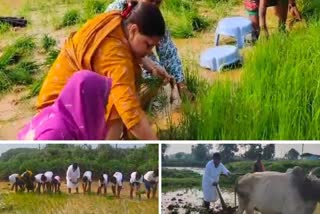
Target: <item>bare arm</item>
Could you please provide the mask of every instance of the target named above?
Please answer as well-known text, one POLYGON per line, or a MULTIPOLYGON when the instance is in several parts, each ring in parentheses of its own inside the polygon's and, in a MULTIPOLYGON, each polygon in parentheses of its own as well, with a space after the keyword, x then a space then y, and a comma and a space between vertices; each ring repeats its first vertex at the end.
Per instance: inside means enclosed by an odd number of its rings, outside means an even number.
POLYGON ((157 136, 154 133, 145 115, 144 115, 140 122, 131 128, 130 131, 133 135, 139 139, 144 140, 158 140, 157 136))

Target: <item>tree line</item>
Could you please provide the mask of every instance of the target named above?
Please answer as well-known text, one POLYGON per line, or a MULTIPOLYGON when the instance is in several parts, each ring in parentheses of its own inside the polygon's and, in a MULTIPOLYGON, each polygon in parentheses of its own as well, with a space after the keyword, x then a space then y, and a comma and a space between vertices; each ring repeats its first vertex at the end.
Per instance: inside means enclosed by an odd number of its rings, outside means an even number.
MULTIPOLYGON (((272 160, 275 155, 275 144, 268 144, 264 145, 260 144, 219 144, 215 147, 221 155, 223 163, 227 163, 237 161, 239 158, 247 160, 253 160, 257 159, 258 155, 261 155, 263 160, 272 160), (236 156, 236 153, 240 150, 244 151, 240 156, 236 156)), ((164 154, 170 145, 164 144, 166 145, 162 145, 162 149, 163 165, 178 166, 205 166, 206 162, 212 159, 212 154, 213 144, 202 144, 192 145, 191 152, 189 154, 181 152, 175 154, 170 156, 164 154)))
POLYGON ((130 178, 130 173, 137 170, 143 174, 158 167, 158 145, 152 144, 137 148, 117 148, 107 144, 101 144, 94 148, 90 145, 51 144, 47 144, 43 149, 21 148, 11 149, 3 153, 0 157, 0 180, 7 180, 9 175, 16 173, 22 173, 27 170, 31 170, 34 174, 38 173, 42 173, 46 171, 52 171, 63 178, 65 178, 66 171, 69 165, 75 162, 79 164, 81 172, 82 173, 87 170, 91 170, 95 179, 103 172, 108 173, 119 171, 123 173, 126 180, 130 178))

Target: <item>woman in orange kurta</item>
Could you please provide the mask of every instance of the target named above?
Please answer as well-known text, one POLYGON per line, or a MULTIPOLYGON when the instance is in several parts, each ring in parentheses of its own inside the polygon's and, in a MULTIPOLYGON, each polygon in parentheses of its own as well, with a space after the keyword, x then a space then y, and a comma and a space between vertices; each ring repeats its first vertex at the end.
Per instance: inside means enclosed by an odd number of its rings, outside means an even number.
POLYGON ((72 34, 66 42, 58 57, 52 66, 44 82, 39 95, 36 109, 40 110, 53 104, 68 80, 76 71, 83 70, 91 70, 112 79, 112 85, 105 115, 108 129, 107 139, 119 139, 122 131, 122 123, 139 139, 157 139, 140 105, 137 93, 137 83, 141 74, 139 63, 143 57, 150 53, 153 47, 158 43, 165 32, 165 26, 163 18, 158 8, 151 4, 141 2, 141 3, 132 2, 122 13, 115 11, 100 15, 89 21, 77 32, 72 34))

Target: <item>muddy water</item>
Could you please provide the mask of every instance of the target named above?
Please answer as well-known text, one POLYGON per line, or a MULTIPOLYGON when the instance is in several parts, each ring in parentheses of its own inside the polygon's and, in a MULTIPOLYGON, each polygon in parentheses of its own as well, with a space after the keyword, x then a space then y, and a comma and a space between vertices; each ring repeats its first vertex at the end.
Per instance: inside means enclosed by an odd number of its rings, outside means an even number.
POLYGON ((169 169, 184 170, 189 170, 197 173, 201 175, 205 174, 204 173, 204 168, 190 167, 163 167, 169 169))
MULTIPOLYGON (((190 189, 182 189, 174 191, 168 192, 162 194, 162 201, 161 208, 162 212, 167 214, 176 212, 181 213, 199 213, 203 209, 202 205, 203 201, 203 195, 202 191, 196 188, 190 189)), ((229 206, 234 207, 234 192, 224 189, 220 189, 224 200, 228 207, 229 206)), ((211 203, 211 208, 217 211, 222 209, 220 199, 215 204, 211 203)))

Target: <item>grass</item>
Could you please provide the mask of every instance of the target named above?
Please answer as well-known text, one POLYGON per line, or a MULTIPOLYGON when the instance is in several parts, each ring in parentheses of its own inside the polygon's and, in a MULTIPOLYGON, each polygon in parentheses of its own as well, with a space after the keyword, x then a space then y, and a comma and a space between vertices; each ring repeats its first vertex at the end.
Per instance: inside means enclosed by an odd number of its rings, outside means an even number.
MULTIPOLYGON (((84 11, 86 19, 87 19, 91 18, 97 14, 103 13, 108 5, 106 1, 96 0, 85 0, 84 3, 84 11)), ((110 2, 109 0, 108 4, 110 2)))
POLYGON ((47 52, 51 50, 52 47, 56 46, 57 43, 55 39, 46 34, 42 37, 41 42, 42 48, 47 52))
POLYGON ((8 23, 4 23, 0 22, 0 35, 5 33, 9 31, 11 28, 11 27, 8 23))
MULTIPOLYGON (((125 188, 121 193, 121 200, 114 198, 111 194, 111 188, 108 188, 108 196, 98 196, 94 193, 84 195, 80 189, 80 194, 72 194, 70 195, 66 193, 65 184, 62 184, 63 188, 63 193, 59 194, 51 194, 21 193, 16 194, 16 193, 9 192, 7 183, 2 183, 2 192, 0 195, 0 212, 3 213, 57 213, 68 213, 72 214, 80 213, 158 213, 158 200, 148 200, 145 195, 142 195, 142 200, 132 199, 134 200, 129 199, 129 185, 125 184, 125 188), (3 192, 6 188, 7 192, 3 192)), ((96 185, 92 190, 96 191, 96 185)))
POLYGON ((14 44, 8 46, 4 49, 3 53, 0 57, 0 70, 6 68, 6 67, 19 61, 22 57, 27 55, 31 53, 35 48, 36 47, 34 39, 31 37, 22 37, 18 39, 17 39, 14 44))
POLYGON ((202 176, 197 173, 193 172, 189 170, 185 170, 165 169, 166 168, 162 169, 162 189, 164 192, 175 189, 196 187, 201 185, 201 182, 202 176))
POLYGON ((81 19, 81 15, 79 11, 75 9, 70 9, 72 10, 69 10, 64 14, 61 25, 59 26, 61 27, 65 27, 74 25, 80 23, 82 18, 81 19))
POLYGON ((174 132, 178 134, 172 139, 222 140, 242 139, 246 140, 250 139, 255 140, 269 139, 288 140, 292 139, 299 140, 320 139, 320 102, 319 98, 320 86, 319 78, 320 74, 317 62, 320 58, 319 50, 320 38, 316 35, 320 34, 319 26, 320 22, 314 22, 306 29, 288 34, 274 34, 268 41, 260 40, 254 48, 246 54, 243 74, 240 83, 234 83, 226 81, 217 81, 207 90, 198 95, 196 103, 186 104, 183 110, 183 119, 174 132))
POLYGON ((194 31, 199 31, 204 30, 210 25, 207 19, 199 14, 199 12, 196 6, 196 1, 173 0, 171 1, 164 1, 163 3, 162 10, 168 27, 173 37, 180 38, 186 38, 194 36, 194 31), (179 16, 179 19, 175 18, 179 16))

